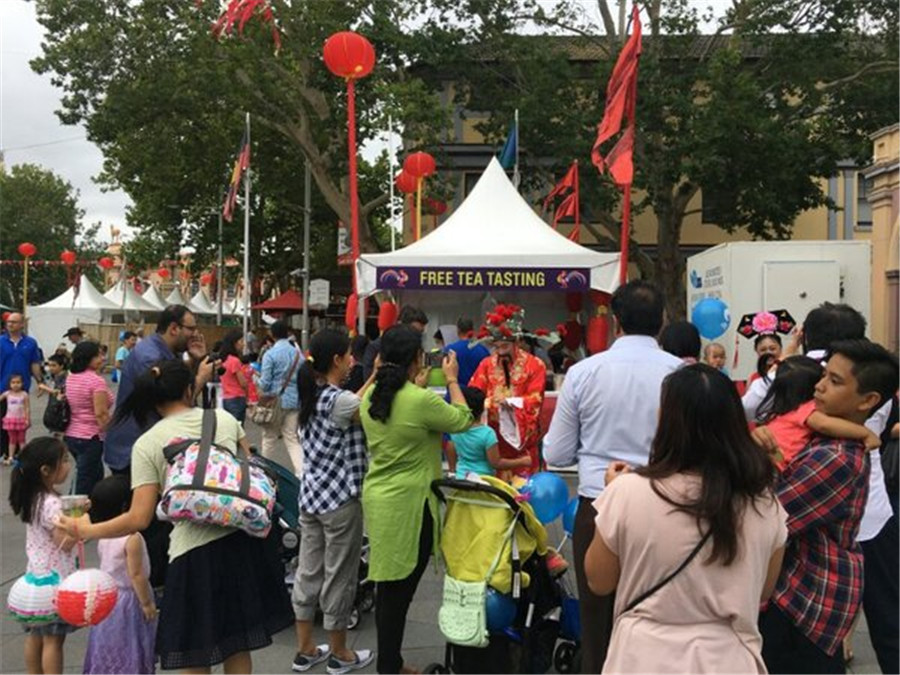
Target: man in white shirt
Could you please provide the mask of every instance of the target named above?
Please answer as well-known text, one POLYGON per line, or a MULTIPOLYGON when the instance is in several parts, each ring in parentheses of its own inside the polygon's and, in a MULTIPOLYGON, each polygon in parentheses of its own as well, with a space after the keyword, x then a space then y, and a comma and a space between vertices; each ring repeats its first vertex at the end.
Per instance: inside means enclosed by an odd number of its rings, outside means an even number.
POLYGON ((683 365, 682 360, 663 351, 655 340, 663 325, 664 300, 660 290, 644 281, 633 281, 619 288, 613 296, 611 306, 616 322, 617 339, 609 350, 577 363, 568 371, 543 448, 544 459, 550 464, 560 466, 578 463, 579 485, 579 503, 574 530, 573 542, 582 631, 582 673, 599 673, 604 662, 612 628, 614 595, 596 596, 589 590, 584 573, 584 556, 594 536, 596 512, 591 504, 604 489, 606 468, 614 461, 622 461, 633 467, 646 465, 657 424, 662 382, 667 375, 683 365))

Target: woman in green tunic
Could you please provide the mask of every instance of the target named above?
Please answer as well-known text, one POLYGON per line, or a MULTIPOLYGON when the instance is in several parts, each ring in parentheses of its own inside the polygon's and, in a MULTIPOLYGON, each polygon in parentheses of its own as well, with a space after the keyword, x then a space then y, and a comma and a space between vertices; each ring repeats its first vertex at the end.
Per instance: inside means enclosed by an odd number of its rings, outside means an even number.
POLYGON ((364 396, 360 413, 371 457, 363 488, 362 504, 371 548, 369 578, 376 582, 377 669, 379 673, 414 672, 404 667, 401 650, 407 612, 417 586, 437 543, 438 503, 430 488, 431 481, 441 477, 441 441, 443 433, 457 433, 469 428, 472 418, 458 383, 458 366, 453 351, 444 357, 442 369, 446 377, 451 403, 447 404, 440 396, 414 383, 422 368, 421 334, 407 326, 397 326, 387 330, 381 340, 380 363, 374 385, 364 396))

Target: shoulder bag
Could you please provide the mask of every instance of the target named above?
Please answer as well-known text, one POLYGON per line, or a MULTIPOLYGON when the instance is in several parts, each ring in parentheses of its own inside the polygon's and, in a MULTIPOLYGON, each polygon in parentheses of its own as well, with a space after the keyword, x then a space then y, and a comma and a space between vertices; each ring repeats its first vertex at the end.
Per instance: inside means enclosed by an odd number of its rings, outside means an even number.
POLYGON ((250 420, 261 427, 279 427, 282 419, 281 397, 289 384, 300 358, 300 352, 298 348, 292 364, 277 395, 260 396, 258 403, 250 412, 250 420))
POLYGON ((65 396, 64 386, 58 394, 50 394, 47 406, 43 415, 43 424, 46 429, 52 432, 65 433, 71 419, 71 408, 65 396))

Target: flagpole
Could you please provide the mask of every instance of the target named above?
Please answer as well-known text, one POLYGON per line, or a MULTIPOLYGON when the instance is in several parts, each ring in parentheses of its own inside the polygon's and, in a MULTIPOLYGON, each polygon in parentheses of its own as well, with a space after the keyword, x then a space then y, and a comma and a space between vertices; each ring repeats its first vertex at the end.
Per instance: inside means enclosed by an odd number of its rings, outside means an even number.
MULTIPOLYGON (((244 269, 243 273, 244 283, 244 300, 242 330, 245 341, 245 347, 244 352, 247 353, 246 335, 248 334, 249 322, 250 288, 249 270, 250 258, 250 252, 249 248, 250 238, 250 231, 249 227, 250 223, 250 199, 251 169, 248 162, 245 174, 244 231, 244 269)), ((248 111, 245 118, 247 139, 247 147, 250 148, 250 115, 248 111)))
POLYGON ((222 326, 223 310, 223 219, 222 210, 218 208, 218 245, 216 289, 217 287, 217 325, 222 326))
POLYGON ((304 173, 304 218, 303 241, 303 271, 302 286, 303 296, 302 319, 301 346, 304 351, 308 349, 310 328, 309 321, 309 291, 310 269, 309 259, 310 245, 311 190, 311 173, 308 156, 305 158, 304 173))
POLYGON ((513 178, 514 178, 514 184, 517 190, 520 184, 519 163, 519 111, 517 107, 515 110, 514 122, 515 128, 515 158, 513 178))
POLYGON ((575 243, 580 243, 580 197, 579 188, 580 184, 578 168, 578 159, 574 160, 575 174, 574 188, 575 198, 575 235, 574 239, 575 243))
POLYGON ((391 251, 396 250, 396 225, 395 182, 395 160, 393 144, 393 138, 392 117, 388 116, 388 142, 390 175, 389 184, 390 216, 391 246, 391 251))

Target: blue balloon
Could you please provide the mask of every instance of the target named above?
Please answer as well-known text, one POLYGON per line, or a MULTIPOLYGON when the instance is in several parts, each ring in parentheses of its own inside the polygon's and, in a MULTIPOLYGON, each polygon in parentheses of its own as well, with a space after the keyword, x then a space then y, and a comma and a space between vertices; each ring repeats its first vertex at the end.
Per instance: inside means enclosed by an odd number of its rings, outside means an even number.
POLYGON ((574 533, 575 519, 579 501, 578 496, 574 496, 568 503, 563 513, 563 528, 565 533, 571 537, 572 537, 574 533))
POLYGON ((532 475, 522 490, 529 495, 528 502, 532 507, 539 521, 544 524, 550 523, 562 514, 568 501, 568 489, 563 479, 557 475, 549 472, 540 472, 532 475))
POLYGON ((517 614, 517 606, 516 602, 511 595, 503 594, 488 586, 486 596, 486 617, 488 630, 494 633, 501 632, 509 628, 513 623, 517 614))
POLYGON ((695 325, 699 332, 704 338, 712 340, 717 338, 724 334, 730 323, 731 318, 727 305, 719 298, 702 298, 693 308, 691 315, 691 322, 695 325))

